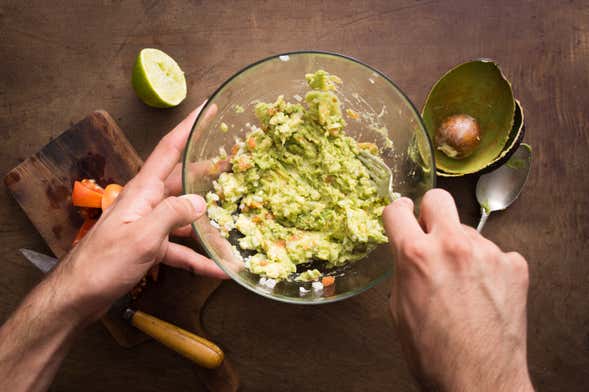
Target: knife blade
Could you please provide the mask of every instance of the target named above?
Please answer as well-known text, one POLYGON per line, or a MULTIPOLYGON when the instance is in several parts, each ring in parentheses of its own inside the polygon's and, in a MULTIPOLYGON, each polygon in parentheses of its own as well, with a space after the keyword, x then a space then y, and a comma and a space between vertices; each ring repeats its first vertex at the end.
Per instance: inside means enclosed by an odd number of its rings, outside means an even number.
POLYGON ((46 255, 42 253, 27 249, 23 248, 19 250, 24 257, 35 266, 45 274, 49 272, 56 266, 58 262, 57 258, 46 255))
MULTIPOLYGON (((114 317, 121 317, 135 327, 176 352, 203 367, 213 369, 220 366, 224 358, 224 353, 218 346, 204 338, 138 310, 131 309, 131 296, 126 294, 115 302, 107 312, 114 317)), ((58 263, 58 259, 33 250, 23 248, 19 250, 26 259, 45 274, 49 273, 58 263)))

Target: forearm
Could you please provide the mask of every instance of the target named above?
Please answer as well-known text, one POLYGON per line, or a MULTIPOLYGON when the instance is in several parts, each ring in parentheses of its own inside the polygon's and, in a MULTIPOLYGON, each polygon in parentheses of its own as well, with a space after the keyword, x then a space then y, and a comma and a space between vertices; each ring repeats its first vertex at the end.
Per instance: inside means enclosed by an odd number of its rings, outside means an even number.
POLYGON ((493 371, 486 373, 479 371, 469 375, 461 375, 452 380, 448 383, 449 387, 440 388, 440 390, 447 391, 470 391, 475 390, 479 391, 508 392, 533 392, 534 390, 529 377, 527 368, 518 368, 504 374, 496 375, 493 371))
POLYGON ((4 324, 0 329, 0 390, 23 391, 21 390, 34 391, 46 390, 50 384, 73 339, 87 322, 79 313, 75 301, 76 292, 73 288, 66 285, 63 268, 57 269, 35 288, 24 300, 15 312, 4 324))
POLYGON ((480 359, 474 360, 466 355, 455 362, 443 372, 435 374, 428 374, 427 367, 415 373, 416 378, 423 391, 458 392, 467 391, 522 392, 533 392, 534 390, 530 379, 524 351, 506 354, 503 358, 509 358, 506 363, 504 359, 498 358, 491 353, 487 356, 488 361, 480 359))

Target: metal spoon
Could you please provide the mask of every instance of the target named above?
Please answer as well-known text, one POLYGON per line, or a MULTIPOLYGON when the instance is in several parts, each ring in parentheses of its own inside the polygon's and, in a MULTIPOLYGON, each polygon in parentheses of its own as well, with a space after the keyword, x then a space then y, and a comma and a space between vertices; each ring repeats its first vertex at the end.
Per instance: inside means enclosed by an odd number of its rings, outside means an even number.
POLYGON ((519 195, 528 177, 531 160, 531 149, 529 145, 522 143, 505 164, 493 171, 480 177, 476 187, 476 194, 477 200, 481 207, 481 218, 476 231, 481 232, 491 212, 505 209, 513 203, 519 195))

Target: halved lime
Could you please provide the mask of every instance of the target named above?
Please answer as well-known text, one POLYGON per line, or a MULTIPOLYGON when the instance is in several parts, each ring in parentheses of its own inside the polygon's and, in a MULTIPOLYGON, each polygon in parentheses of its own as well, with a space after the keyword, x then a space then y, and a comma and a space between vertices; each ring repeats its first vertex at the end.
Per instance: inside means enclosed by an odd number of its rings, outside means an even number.
POLYGON ((187 91, 186 81, 183 72, 175 60, 161 50, 149 48, 145 48, 140 51, 134 66, 132 78, 133 87, 138 97, 147 105, 158 108, 167 108, 176 106, 182 102, 186 97, 187 91))

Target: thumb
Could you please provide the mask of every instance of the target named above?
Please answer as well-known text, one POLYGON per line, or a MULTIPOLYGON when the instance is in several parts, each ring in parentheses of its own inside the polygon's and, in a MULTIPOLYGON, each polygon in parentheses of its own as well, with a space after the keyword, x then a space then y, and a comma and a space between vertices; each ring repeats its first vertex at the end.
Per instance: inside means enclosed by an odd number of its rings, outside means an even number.
POLYGON ((169 197, 160 202, 153 210, 150 214, 141 219, 142 222, 141 226, 145 228, 149 231, 155 231, 157 235, 163 237, 167 235, 176 228, 190 224, 196 220, 204 214, 206 210, 206 204, 202 196, 190 194, 177 197, 169 197))

